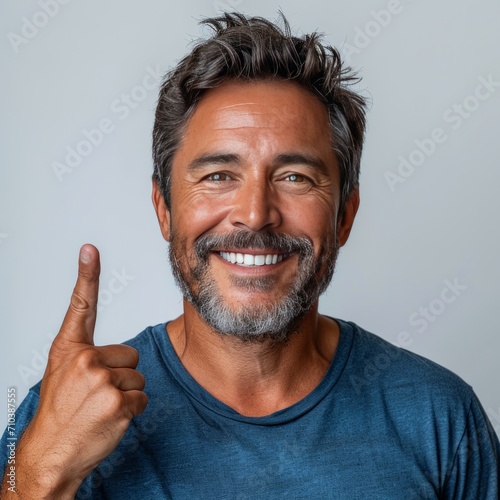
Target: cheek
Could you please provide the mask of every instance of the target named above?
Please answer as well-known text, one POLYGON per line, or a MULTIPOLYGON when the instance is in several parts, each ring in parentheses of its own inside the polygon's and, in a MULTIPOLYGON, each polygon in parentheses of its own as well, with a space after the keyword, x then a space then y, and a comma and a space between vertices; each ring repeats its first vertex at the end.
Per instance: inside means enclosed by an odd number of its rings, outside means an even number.
POLYGON ((303 199, 298 200, 294 203, 287 204, 286 211, 286 230, 292 234, 302 234, 312 240, 314 244, 316 253, 320 248, 334 240, 337 227, 336 220, 336 208, 334 204, 325 199, 318 200, 318 198, 312 199, 303 199))
POLYGON ((172 207, 181 207, 172 211, 172 223, 174 230, 181 232, 190 240, 194 240, 217 225, 226 215, 228 206, 223 196, 216 197, 187 190, 183 190, 185 194, 178 194, 172 200, 172 207))

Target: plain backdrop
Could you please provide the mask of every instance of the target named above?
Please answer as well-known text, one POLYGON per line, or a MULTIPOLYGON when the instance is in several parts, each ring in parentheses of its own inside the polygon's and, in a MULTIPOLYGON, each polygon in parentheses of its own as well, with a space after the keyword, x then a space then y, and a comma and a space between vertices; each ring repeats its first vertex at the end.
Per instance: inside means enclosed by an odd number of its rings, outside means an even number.
MULTIPOLYGON (((150 198, 151 152, 150 139, 159 80, 189 49, 201 33, 198 20, 229 10, 275 18, 280 7, 297 33, 319 30, 328 42, 339 48, 364 79, 357 87, 370 101, 366 146, 362 162, 361 204, 350 240, 342 250, 333 283, 321 302, 321 312, 348 320, 452 369, 474 387, 498 433, 500 426, 498 304, 500 275, 498 222, 499 198, 500 32, 500 4, 497 0, 467 1, 395 0, 322 1, 229 0, 141 1, 2 0, 0 20, 0 129, 0 243, 1 391, 6 403, 8 387, 16 386, 18 402, 42 376, 48 348, 64 317, 76 276, 78 248, 88 241, 101 249, 102 269, 96 344, 118 343, 134 336, 147 326, 170 320, 181 312, 181 296, 174 286, 167 259, 167 247, 160 234, 150 198)), ((0 403, 0 425, 5 426, 7 404, 0 403)))

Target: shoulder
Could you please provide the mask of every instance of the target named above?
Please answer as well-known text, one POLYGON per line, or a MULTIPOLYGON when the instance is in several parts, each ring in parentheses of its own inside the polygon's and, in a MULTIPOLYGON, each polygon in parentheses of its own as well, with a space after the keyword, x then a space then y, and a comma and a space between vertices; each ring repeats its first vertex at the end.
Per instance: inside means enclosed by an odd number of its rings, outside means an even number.
POLYGON ((140 352, 144 352, 145 353, 149 351, 154 350, 158 347, 158 343, 161 342, 163 336, 166 335, 166 323, 161 323, 154 326, 148 326, 142 331, 134 337, 122 343, 132 347, 136 349, 140 352))
POLYGON ((445 498, 467 497, 472 492, 471 498, 496 498, 499 477, 500 449, 498 440, 484 411, 471 386, 450 370, 424 357, 397 346, 351 322, 339 321, 341 332, 346 337, 350 350, 343 374, 338 395, 349 402, 348 416, 350 425, 357 421, 367 440, 382 436, 385 444, 393 447, 400 443, 403 448, 402 458, 411 454, 423 468, 433 474, 433 480, 445 498))
POLYGON ((446 471, 453 463, 460 443, 464 443, 464 436, 469 434, 471 442, 481 439, 493 455, 497 445, 488 420, 471 386, 450 370, 424 357, 397 346, 351 322, 340 321, 341 329, 351 340, 351 348, 342 379, 342 394, 348 394, 351 405, 362 416, 364 429, 386 429, 388 436, 397 436, 398 440, 409 445, 409 449, 420 450, 435 469, 440 460, 444 460, 439 467, 446 471))
POLYGON ((352 335, 352 346, 349 361, 349 368, 348 373, 361 385, 356 388, 370 386, 371 391, 377 385, 409 390, 413 388, 410 392, 417 392, 422 395, 454 397, 471 402, 473 394, 472 388, 462 379, 450 370, 431 360, 393 344, 352 322, 340 321, 342 327, 352 335))

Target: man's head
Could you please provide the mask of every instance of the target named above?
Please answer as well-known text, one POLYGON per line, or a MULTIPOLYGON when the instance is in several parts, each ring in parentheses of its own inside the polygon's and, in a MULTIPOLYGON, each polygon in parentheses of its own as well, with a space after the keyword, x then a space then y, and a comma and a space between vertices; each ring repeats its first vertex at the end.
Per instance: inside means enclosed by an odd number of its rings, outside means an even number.
POLYGON ((347 239, 359 202, 357 189, 364 124, 363 100, 345 87, 352 78, 342 70, 337 51, 320 46, 317 34, 298 39, 261 18, 247 19, 240 15, 226 15, 222 18, 208 21, 215 29, 214 37, 196 47, 168 77, 161 90, 154 131, 155 174, 153 198, 164 236, 170 243, 170 254, 174 275, 189 304, 216 331, 249 339, 286 340, 299 321, 312 307, 331 279, 338 250, 347 239))
POLYGON ((194 112, 200 100, 207 91, 231 80, 251 81, 272 80, 293 81, 314 94, 324 105, 327 110, 332 144, 339 166, 341 178, 341 211, 346 200, 358 185, 360 164, 365 128, 365 99, 348 88, 357 79, 348 67, 343 67, 339 52, 334 47, 322 45, 320 36, 317 32, 300 37, 293 36, 286 20, 282 15, 283 29, 261 17, 246 17, 242 14, 226 13, 223 17, 207 19, 202 22, 213 29, 212 37, 197 44, 191 52, 166 77, 160 91, 153 132, 153 142, 154 178, 158 184, 168 207, 170 207, 170 182, 173 158, 178 148, 187 122, 194 112))

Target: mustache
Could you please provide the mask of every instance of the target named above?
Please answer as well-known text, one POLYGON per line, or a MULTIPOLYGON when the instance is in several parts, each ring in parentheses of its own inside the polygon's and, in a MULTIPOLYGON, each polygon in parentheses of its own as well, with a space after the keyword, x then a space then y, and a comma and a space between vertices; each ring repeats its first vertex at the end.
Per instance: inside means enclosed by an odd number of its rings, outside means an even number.
POLYGON ((266 231, 258 232, 254 232, 242 230, 235 230, 230 233, 216 234, 206 234, 197 239, 195 243, 195 251, 198 258, 203 261, 207 260, 210 253, 227 249, 252 249, 257 250, 261 249, 272 250, 285 253, 298 253, 301 258, 310 257, 314 255, 314 250, 312 242, 307 237, 297 237, 286 234, 266 231))

